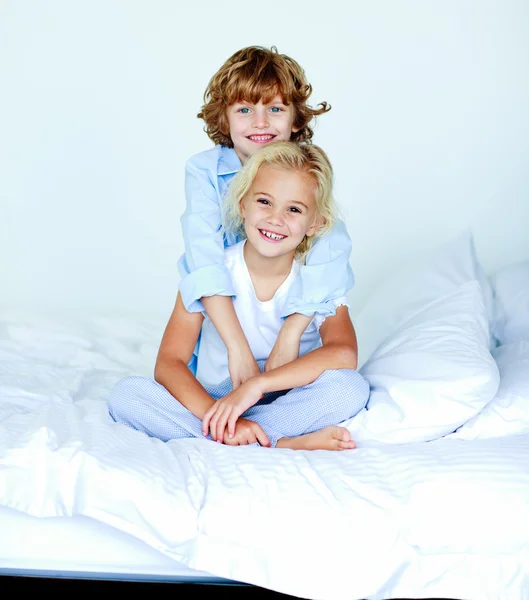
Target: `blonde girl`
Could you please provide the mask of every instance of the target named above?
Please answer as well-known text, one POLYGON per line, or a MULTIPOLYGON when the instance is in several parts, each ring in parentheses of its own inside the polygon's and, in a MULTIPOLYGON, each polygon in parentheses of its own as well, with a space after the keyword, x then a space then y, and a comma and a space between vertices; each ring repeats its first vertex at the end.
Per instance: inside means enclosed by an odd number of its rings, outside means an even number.
POLYGON ((357 371, 357 341, 344 296, 335 300, 333 316, 315 316, 301 335, 297 358, 267 372, 263 369, 282 327, 281 308, 314 243, 328 234, 336 220, 336 207, 332 193, 332 168, 323 150, 314 145, 276 141, 250 156, 231 184, 224 211, 224 222, 226 229, 244 238, 225 250, 224 263, 235 285, 234 308, 259 369, 258 373, 234 389, 230 379, 227 350, 216 328, 206 314, 186 311, 179 293, 160 346, 153 380, 135 377, 120 381, 109 399, 109 411, 114 420, 164 440, 186 437, 202 437, 230 445, 258 444, 277 448, 345 450, 356 447, 347 430, 338 424, 353 416, 367 404, 369 385, 357 371), (196 374, 187 366, 196 352, 196 374))

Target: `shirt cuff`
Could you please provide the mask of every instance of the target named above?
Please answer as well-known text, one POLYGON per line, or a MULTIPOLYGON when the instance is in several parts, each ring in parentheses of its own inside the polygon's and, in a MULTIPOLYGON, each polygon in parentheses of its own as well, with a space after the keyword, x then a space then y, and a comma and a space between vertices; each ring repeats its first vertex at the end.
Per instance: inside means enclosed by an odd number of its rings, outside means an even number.
POLYGON ((223 265, 215 265, 202 267, 190 273, 184 255, 180 259, 178 263, 178 268, 182 278, 179 284, 179 289, 184 306, 188 312, 204 312, 204 308, 200 299, 205 296, 212 296, 216 295, 227 296, 234 296, 235 292, 228 269, 223 265))
POLYGON ((330 316, 335 314, 336 310, 335 301, 344 297, 352 288, 355 282, 352 268, 347 264, 346 274, 333 274, 325 264, 316 266, 302 266, 298 277, 294 283, 282 308, 282 317, 286 318, 291 314, 298 313, 306 315, 319 314, 323 316, 330 316))
POLYGON ((348 310, 350 308, 349 304, 346 298, 342 297, 343 298, 338 298, 327 303, 327 304, 332 306, 332 313, 330 312, 325 315, 321 313, 316 313, 314 317, 312 322, 316 325, 318 331, 323 323, 327 318, 336 314, 336 311, 339 306, 347 306, 348 310))

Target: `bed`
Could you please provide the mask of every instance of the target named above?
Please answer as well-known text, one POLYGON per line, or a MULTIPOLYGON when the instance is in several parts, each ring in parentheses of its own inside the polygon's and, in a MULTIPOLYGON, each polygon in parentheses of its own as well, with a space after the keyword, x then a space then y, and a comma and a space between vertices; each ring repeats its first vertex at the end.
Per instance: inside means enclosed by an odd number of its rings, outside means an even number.
POLYGON ((129 374, 150 376, 164 323, 97 317, 74 320, 5 310, 0 318, 0 574, 80 577, 221 584, 239 582, 300 597, 319 599, 455 598, 520 600, 529 597, 529 263, 510 265, 493 277, 485 277, 476 257, 471 232, 464 232, 429 256, 423 257, 381 288, 355 321, 360 351, 360 368, 371 384, 368 408, 346 423, 359 447, 349 452, 271 450, 258 447, 231 448, 202 440, 176 440, 164 443, 110 421, 104 403, 113 384, 129 374))

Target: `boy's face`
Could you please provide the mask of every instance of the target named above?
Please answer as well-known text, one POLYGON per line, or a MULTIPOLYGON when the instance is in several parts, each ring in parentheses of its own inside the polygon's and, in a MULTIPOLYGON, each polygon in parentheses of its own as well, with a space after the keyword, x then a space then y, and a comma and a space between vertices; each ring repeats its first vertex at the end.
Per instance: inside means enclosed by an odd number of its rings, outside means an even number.
POLYGON ((284 105, 281 96, 277 95, 267 105, 261 102, 254 104, 242 101, 229 106, 227 110, 227 115, 229 127, 229 133, 233 143, 235 151, 243 164, 247 158, 255 153, 266 144, 275 141, 289 141, 292 133, 299 131, 293 125, 295 115, 293 105, 284 105))
POLYGON ((261 256, 276 257, 295 252, 297 247, 305 237, 314 235, 320 224, 316 217, 315 182, 310 175, 292 169, 288 170, 264 164, 259 170, 247 194, 241 201, 241 211, 248 240, 261 256))

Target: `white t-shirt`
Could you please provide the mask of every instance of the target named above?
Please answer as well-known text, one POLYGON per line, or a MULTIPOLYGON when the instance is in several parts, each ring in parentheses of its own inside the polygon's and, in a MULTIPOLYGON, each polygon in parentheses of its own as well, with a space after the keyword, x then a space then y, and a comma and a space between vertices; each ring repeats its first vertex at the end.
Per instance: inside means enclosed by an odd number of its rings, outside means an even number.
MULTIPOLYGON (((300 262, 294 261, 289 275, 276 292, 271 300, 261 301, 257 298, 251 278, 244 259, 243 251, 246 239, 225 249, 225 263, 231 275, 235 290, 234 307, 240 323, 249 343, 252 353, 256 360, 265 360, 269 357, 283 323, 280 311, 281 306, 300 270, 300 262)), ((214 386, 229 378, 227 349, 209 317, 204 313, 205 319, 202 326, 198 354, 196 377, 203 385, 214 386)), ((325 318, 320 315, 315 316, 301 337, 299 356, 303 355, 321 345, 319 327, 325 318)), ((345 298, 340 298, 332 302, 336 307, 347 303, 345 298)))

